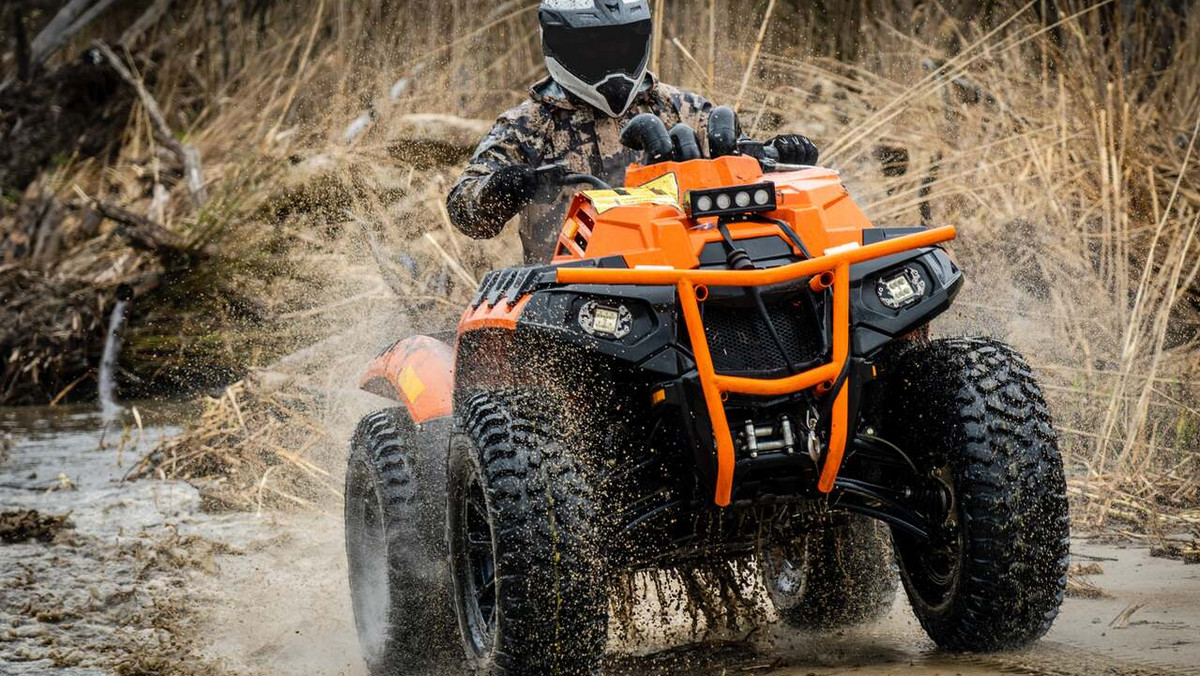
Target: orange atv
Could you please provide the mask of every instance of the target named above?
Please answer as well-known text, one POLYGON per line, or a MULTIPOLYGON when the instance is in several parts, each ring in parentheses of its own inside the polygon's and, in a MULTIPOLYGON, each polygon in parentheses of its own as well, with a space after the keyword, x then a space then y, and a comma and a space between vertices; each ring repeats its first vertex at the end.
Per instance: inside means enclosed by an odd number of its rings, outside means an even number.
POLYGON ((1063 467, 1049 413, 1027 362, 1010 347, 986 338, 927 339, 927 323, 950 306, 963 275, 941 245, 955 237, 955 228, 881 228, 872 226, 832 170, 778 164, 767 146, 740 138, 732 111, 721 107, 709 121, 707 160, 693 131, 641 115, 624 129, 623 142, 647 156, 628 170, 625 188, 611 189, 600 180, 550 167, 562 184, 591 183, 569 206, 552 264, 494 271, 485 277, 453 335, 407 337, 380 353, 363 378, 363 388, 401 403, 364 418, 353 441, 346 482, 346 538, 353 606, 364 655, 373 672, 406 674, 463 647, 476 674, 535 676, 592 674, 605 647, 611 581, 617 572, 744 559, 755 560, 780 620, 797 628, 835 627, 867 620, 886 609, 894 596, 892 550, 913 611, 931 638, 946 650, 986 651, 1025 645, 1046 633, 1063 598, 1069 536, 1063 467))

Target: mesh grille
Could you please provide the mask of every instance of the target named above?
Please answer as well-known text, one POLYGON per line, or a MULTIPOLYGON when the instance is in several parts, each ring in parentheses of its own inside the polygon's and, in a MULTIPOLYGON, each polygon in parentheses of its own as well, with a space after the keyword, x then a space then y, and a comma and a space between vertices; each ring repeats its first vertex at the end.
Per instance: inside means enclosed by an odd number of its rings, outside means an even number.
MULTIPOLYGON (((760 313, 754 307, 723 307, 710 301, 705 306, 703 318, 706 333, 715 368, 718 373, 742 373, 769 372, 788 368, 760 313)), ((809 313, 802 307, 798 308, 788 301, 767 304, 767 310, 791 361, 797 365, 820 357, 821 343, 818 326, 811 319, 805 320, 809 313)))

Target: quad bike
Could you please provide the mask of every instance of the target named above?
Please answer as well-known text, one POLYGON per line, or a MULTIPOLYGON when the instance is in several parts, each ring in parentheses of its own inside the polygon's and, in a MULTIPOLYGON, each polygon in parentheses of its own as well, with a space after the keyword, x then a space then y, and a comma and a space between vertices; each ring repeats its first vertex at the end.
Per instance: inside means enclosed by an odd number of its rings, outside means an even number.
POLYGON ((741 138, 731 109, 714 110, 703 158, 695 131, 643 115, 626 126, 622 141, 647 157, 627 170, 626 188, 611 189, 597 178, 547 167, 562 185, 589 184, 570 203, 552 263, 490 272, 452 334, 407 337, 381 352, 363 376, 363 389, 399 402, 362 420, 352 444, 346 483, 346 539, 355 618, 366 660, 374 673, 407 673, 463 649, 472 671, 490 676, 593 673, 605 649, 610 582, 618 572, 741 559, 754 560, 782 622, 800 628, 840 626, 870 619, 891 601, 892 552, 916 618, 937 645, 947 650, 986 651, 1026 645, 1046 633, 1063 598, 1069 529, 1063 467, 1048 409, 1026 361, 1011 348, 988 338, 928 339, 927 323, 948 308, 963 282, 962 272, 940 245, 955 237, 955 228, 881 228, 870 224, 833 170, 779 164, 768 146, 741 138))

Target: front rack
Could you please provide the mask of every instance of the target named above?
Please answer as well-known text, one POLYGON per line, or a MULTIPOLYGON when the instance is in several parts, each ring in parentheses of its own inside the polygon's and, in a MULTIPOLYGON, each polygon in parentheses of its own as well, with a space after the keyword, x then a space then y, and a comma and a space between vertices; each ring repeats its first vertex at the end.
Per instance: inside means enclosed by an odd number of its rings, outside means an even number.
MULTIPOLYGON (((731 502, 735 463, 734 447, 723 401, 728 393, 764 396, 781 396, 820 386, 835 388, 849 360, 850 265, 952 240, 957 234, 954 226, 945 226, 866 245, 840 249, 833 253, 787 265, 762 270, 630 269, 562 267, 557 270, 557 282, 564 284, 675 285, 691 342, 702 391, 713 428, 717 453, 717 476, 714 502, 722 508, 731 502), (699 307, 707 293, 696 294, 708 286, 747 287, 773 285, 832 272, 833 276, 832 358, 829 362, 787 377, 772 379, 761 379, 717 374, 714 367, 699 307)), ((831 492, 841 466, 849 431, 847 386, 844 379, 834 396, 828 449, 818 482, 818 489, 825 494, 831 492)))

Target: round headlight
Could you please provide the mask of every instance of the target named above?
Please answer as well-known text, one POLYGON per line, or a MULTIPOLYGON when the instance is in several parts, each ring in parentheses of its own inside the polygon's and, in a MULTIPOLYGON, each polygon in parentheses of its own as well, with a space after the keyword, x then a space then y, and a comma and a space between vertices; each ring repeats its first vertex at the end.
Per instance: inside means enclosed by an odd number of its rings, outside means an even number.
POLYGON ((719 194, 716 199, 716 204, 719 209, 728 209, 731 205, 731 197, 727 194, 719 194))
POLYGON ((763 189, 760 189, 754 192, 754 200, 755 204, 760 205, 765 205, 769 203, 770 196, 767 190, 763 189))
POLYGON ((751 195, 747 192, 744 191, 736 193, 735 198, 735 203, 740 207, 745 207, 749 206, 751 201, 751 195))
POLYGON ((695 205, 695 209, 701 211, 708 211, 712 209, 713 201, 711 197, 705 195, 697 198, 695 205))

